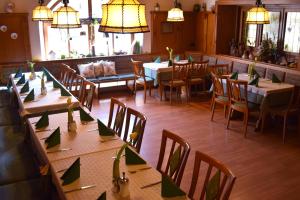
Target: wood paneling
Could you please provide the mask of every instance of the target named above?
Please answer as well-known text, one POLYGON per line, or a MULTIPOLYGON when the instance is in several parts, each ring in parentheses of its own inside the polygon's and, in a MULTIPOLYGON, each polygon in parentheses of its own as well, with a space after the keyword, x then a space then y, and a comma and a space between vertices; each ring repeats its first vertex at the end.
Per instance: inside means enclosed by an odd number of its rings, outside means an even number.
POLYGON ((28 25, 28 14, 18 13, 14 13, 10 14, 6 13, 0 13, 0 26, 3 25, 7 26, 7 31, 5 32, 0 31, 0 63, 17 62, 22 62, 27 60, 31 60, 31 52, 29 36, 28 25), (18 39, 11 39, 11 33, 18 33, 18 39))
POLYGON ((197 33, 196 38, 196 49, 206 54, 215 54, 215 44, 216 20, 216 16, 214 13, 210 12, 200 12, 197 14, 197 18, 196 33, 197 33))
POLYGON ((196 26, 195 27, 196 21, 196 13, 190 12, 184 12, 184 18, 185 18, 184 22, 167 22, 167 11, 160 11, 158 12, 151 12, 151 25, 152 29, 151 32, 152 36, 151 45, 151 49, 152 53, 166 53, 166 47, 170 47, 173 48, 175 53, 179 53, 183 52, 187 50, 195 50, 196 26))

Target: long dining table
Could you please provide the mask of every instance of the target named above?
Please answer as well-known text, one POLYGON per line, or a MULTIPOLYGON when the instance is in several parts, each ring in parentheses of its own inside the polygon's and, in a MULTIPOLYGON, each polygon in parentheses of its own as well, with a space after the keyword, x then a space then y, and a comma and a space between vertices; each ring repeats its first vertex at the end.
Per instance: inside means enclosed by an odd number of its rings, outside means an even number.
MULTIPOLYGON (((112 180, 113 162, 117 152, 125 143, 117 136, 104 137, 100 136, 97 128, 96 117, 93 122, 81 123, 78 110, 73 113, 77 126, 76 133, 68 132, 67 125, 67 112, 49 115, 49 126, 43 129, 36 129, 35 124, 40 118, 38 117, 28 118, 27 121, 29 128, 30 136, 30 140, 38 155, 43 165, 49 164, 51 170, 52 180, 57 189, 60 199, 97 199, 105 191, 108 199, 120 199, 118 195, 112 191, 112 180), (80 178, 68 185, 62 187, 62 182, 60 178, 64 171, 78 158, 80 158, 80 178), (46 150, 45 139, 58 127, 60 127, 61 135, 61 144, 46 150), (78 189, 84 186, 94 186, 86 189, 78 189)), ((130 199, 137 200, 143 199, 147 200, 158 199, 167 199, 161 197, 161 174, 154 168, 148 164, 136 165, 126 165, 123 156, 120 163, 120 172, 124 172, 129 179, 129 183, 130 199), (150 187, 142 188, 142 187, 153 183, 157 183, 150 187)), ((182 196, 171 199, 185 199, 188 197, 182 196)))
MULTIPOLYGON (((21 116, 25 117, 31 116, 35 116, 40 114, 47 110, 47 111, 51 111, 56 112, 64 110, 68 107, 67 100, 70 97, 62 96, 61 95, 60 89, 54 88, 52 80, 44 83, 47 89, 47 94, 42 96, 41 91, 41 81, 40 77, 42 76, 43 72, 36 72, 37 77, 33 80, 29 80, 30 72, 26 73, 22 73, 25 75, 25 80, 29 82, 30 91, 34 88, 35 97, 34 101, 24 102, 25 97, 29 92, 21 94, 20 91, 24 84, 18 85, 16 84, 20 78, 14 78, 15 74, 11 74, 10 77, 11 82, 14 93, 18 101, 19 107, 19 112, 21 116)), ((80 105, 79 101, 72 95, 71 97, 70 95, 72 106, 77 109, 80 105)), ((65 86, 60 86, 63 87, 65 86)))

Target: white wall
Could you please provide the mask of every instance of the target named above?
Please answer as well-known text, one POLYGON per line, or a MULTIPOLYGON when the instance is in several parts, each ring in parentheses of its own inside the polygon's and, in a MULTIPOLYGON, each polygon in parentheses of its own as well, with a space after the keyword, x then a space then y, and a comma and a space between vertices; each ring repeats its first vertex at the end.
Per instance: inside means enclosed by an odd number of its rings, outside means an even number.
MULTIPOLYGON (((14 2, 16 6, 15 11, 17 13, 29 13, 29 25, 30 39, 32 54, 33 59, 41 59, 42 57, 41 45, 39 33, 39 27, 38 22, 32 22, 31 17, 31 13, 33 9, 37 4, 38 0, 0 0, 0 12, 4 12, 5 6, 9 1, 14 2)), ((172 0, 140 0, 140 2, 146 4, 147 16, 147 21, 149 26, 151 26, 151 22, 150 21, 151 17, 150 15, 150 11, 154 10, 154 7, 157 2, 159 2, 161 10, 165 10, 166 11, 173 7, 174 1, 172 0)), ((182 3, 183 10, 188 11, 192 11, 194 4, 203 2, 203 0, 178 0, 182 3)), ((151 52, 151 33, 146 33, 144 39, 144 52, 151 52)), ((205 0, 211 2, 216 0, 205 0)), ((45 0, 46 4, 49 0, 45 0)))

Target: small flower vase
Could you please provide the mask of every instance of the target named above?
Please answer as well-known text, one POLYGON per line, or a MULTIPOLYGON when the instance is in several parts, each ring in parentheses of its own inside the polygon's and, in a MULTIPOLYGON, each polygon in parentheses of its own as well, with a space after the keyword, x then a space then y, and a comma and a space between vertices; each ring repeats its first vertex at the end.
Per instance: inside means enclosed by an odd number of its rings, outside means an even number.
POLYGON ((113 179, 112 181, 113 185, 112 192, 115 193, 119 193, 120 191, 119 178, 120 180, 120 173, 119 166, 120 160, 119 158, 115 158, 113 164, 113 179))
POLYGON ((47 95, 47 88, 45 87, 41 87, 41 95, 47 95))
POLYGON ((71 132, 76 132, 77 128, 77 125, 75 121, 71 121, 73 122, 68 122, 68 131, 71 132))

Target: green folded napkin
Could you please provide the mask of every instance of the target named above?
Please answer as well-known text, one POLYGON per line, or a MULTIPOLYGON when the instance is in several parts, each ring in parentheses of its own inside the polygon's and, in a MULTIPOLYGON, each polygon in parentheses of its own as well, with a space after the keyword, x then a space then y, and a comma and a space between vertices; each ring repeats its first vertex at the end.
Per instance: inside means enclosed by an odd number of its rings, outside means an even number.
POLYGON ((254 76, 258 76, 260 79, 260 76, 258 72, 254 69, 253 68, 251 74, 254 76))
POLYGON ((179 145, 173 154, 170 159, 170 169, 169 171, 171 177, 178 168, 179 162, 180 162, 181 148, 179 145))
POLYGON ((219 169, 216 173, 207 184, 205 188, 206 190, 206 200, 215 200, 218 194, 220 185, 220 181, 221 173, 219 169))
POLYGON ((21 78, 20 78, 16 84, 16 85, 20 85, 25 83, 25 74, 23 74, 21 78))
POLYGON ((185 196, 186 194, 172 181, 170 177, 163 175, 162 176, 162 181, 161 192, 161 196, 164 197, 168 198, 170 197, 185 196))
POLYGON ((53 80, 53 87, 56 88, 61 88, 60 82, 59 84, 57 80, 53 80))
POLYGON ((161 59, 159 55, 154 61, 154 63, 161 63, 161 59))
POLYGON ((94 121, 94 117, 93 119, 83 108, 80 108, 79 112, 80 110, 80 120, 85 122, 94 121))
POLYGON ((47 79, 47 81, 53 81, 53 78, 49 71, 44 67, 43 66, 43 71, 47 79))
POLYGON ((188 62, 193 62, 194 60, 192 56, 189 56, 188 58, 188 62))
POLYGON ((97 200, 106 200, 106 191, 102 193, 97 200))
POLYGON ((256 85, 254 86, 258 87, 259 79, 259 78, 257 75, 253 80, 249 82, 249 85, 256 85))
POLYGON ((274 73, 272 76, 272 83, 281 83, 281 79, 280 81, 279 79, 274 73))
POLYGON ((98 119, 98 121, 97 119, 98 125, 99 135, 102 136, 114 136, 115 134, 115 132, 111 129, 109 128, 105 125, 98 119))
POLYGON ((62 87, 60 87, 61 92, 61 96, 72 96, 71 93, 64 88, 62 87))
POLYGON ((29 89, 29 81, 26 81, 26 82, 22 88, 21 87, 20 93, 24 93, 29 91, 30 87, 29 89))
POLYGON ((45 144, 47 144, 47 149, 48 149, 57 145, 60 144, 60 127, 59 127, 45 140, 45 144))
POLYGON ((34 89, 32 89, 30 93, 25 97, 24 102, 26 102, 33 101, 35 98, 34 89))
POLYGON ((12 80, 10 79, 8 80, 7 89, 10 89, 12 86, 12 80))
POLYGON ((22 69, 20 67, 17 72, 15 74, 14 78, 18 78, 22 77, 22 69))
POLYGON ((177 62, 180 61, 180 56, 178 55, 173 59, 177 62))
POLYGON ((49 119, 48 112, 45 112, 35 125, 36 130, 37 129, 44 128, 48 126, 49 126, 49 119))
POLYGON ((141 158, 138 154, 133 151, 128 147, 126 147, 125 150, 125 157, 126 165, 133 165, 146 164, 146 161, 141 158))
POLYGON ((62 186, 67 185, 73 182, 79 178, 80 178, 80 158, 77 158, 76 160, 67 170, 61 177, 60 179, 63 180, 62 186))
POLYGON ((238 72, 234 72, 231 76, 230 79, 237 80, 238 80, 238 72))

